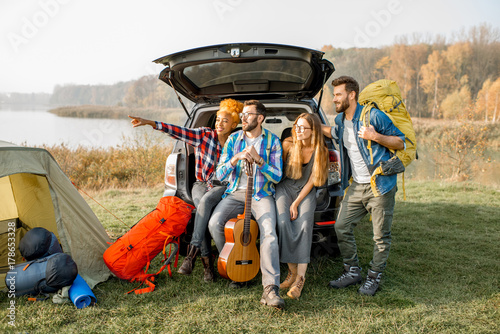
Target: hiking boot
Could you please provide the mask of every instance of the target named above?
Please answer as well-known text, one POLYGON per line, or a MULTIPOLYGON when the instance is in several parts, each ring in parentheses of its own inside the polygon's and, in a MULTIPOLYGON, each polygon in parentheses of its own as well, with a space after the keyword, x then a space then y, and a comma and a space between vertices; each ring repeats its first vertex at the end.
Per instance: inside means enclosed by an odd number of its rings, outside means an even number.
POLYGON ((360 294, 372 296, 375 295, 375 294, 378 289, 381 280, 382 274, 381 272, 377 272, 370 270, 369 269, 367 277, 364 283, 360 288, 358 291, 360 294))
POLYGON ((261 304, 270 306, 281 309, 284 307, 284 301, 279 295, 279 287, 276 285, 269 285, 264 288, 264 291, 262 297, 260 301, 261 304))
POLYGON ((204 276, 203 278, 205 282, 214 282, 215 280, 215 276, 213 268, 214 262, 214 260, 212 256, 207 256, 209 257, 201 257, 204 269, 204 276))
POLYGON ((181 266, 178 270, 178 273, 185 275, 190 275, 192 272, 196 258, 197 254, 198 256, 199 248, 197 247, 192 245, 188 245, 188 251, 186 256, 181 266))
POLYGON ((303 288, 305 280, 305 277, 303 276, 297 276, 297 277, 295 281, 290 289, 287 293, 288 296, 293 299, 299 299, 300 295, 301 297, 301 292, 303 288))
POLYGON ((361 283, 362 279, 361 274, 361 268, 356 266, 350 266, 344 263, 344 271, 340 277, 336 280, 329 282, 329 287, 336 288, 344 288, 353 285, 361 283))
POLYGON ((289 270, 287 276, 284 281, 280 284, 279 288, 281 289, 285 289, 290 287, 295 281, 297 277, 297 271, 293 272, 289 270))

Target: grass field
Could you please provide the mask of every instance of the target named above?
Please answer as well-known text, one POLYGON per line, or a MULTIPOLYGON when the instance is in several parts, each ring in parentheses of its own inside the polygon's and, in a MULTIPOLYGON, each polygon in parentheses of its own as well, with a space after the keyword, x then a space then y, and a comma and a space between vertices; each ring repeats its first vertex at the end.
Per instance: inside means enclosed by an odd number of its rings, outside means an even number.
MULTIPOLYGON (((220 279, 215 283, 207 284, 202 281, 202 269, 199 259, 192 275, 187 277, 174 273, 171 279, 165 271, 158 278, 156 292, 142 295, 124 294, 138 285, 112 278, 93 289, 99 303, 94 307, 78 310, 71 304, 57 305, 49 301, 32 303, 24 297, 16 299, 16 328, 8 327, 6 315, 9 299, 2 293, 0 300, 0 314, 4 320, 0 326, 1 332, 48 333, 280 333, 286 332, 328 333, 500 333, 500 293, 499 288, 500 268, 500 195, 497 190, 469 183, 411 182, 406 183, 407 200, 403 201, 401 188, 398 193, 393 226, 393 246, 381 289, 374 297, 360 296, 354 286, 340 291, 327 288, 327 283, 341 273, 342 262, 340 258, 321 258, 313 260, 308 270, 306 283, 301 300, 292 300, 285 296, 286 308, 281 311, 258 304, 262 291, 259 274, 250 287, 231 291, 226 280, 220 279)), ((162 192, 161 187, 147 189, 111 190, 90 193, 93 197, 130 226, 155 207, 162 192)), ((356 234, 361 262, 365 273, 372 253, 370 224, 367 217, 357 228, 356 234)), ((83 194, 111 236, 115 238, 129 229, 83 194)))

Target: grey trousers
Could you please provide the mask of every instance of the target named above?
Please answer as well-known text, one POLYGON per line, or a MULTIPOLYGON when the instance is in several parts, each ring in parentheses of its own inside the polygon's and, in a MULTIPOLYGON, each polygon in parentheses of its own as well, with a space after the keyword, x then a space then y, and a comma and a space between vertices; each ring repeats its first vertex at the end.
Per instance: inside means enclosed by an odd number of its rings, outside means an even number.
POLYGON ((356 243, 354 235, 354 229, 360 221, 366 214, 370 213, 372 217, 374 249, 373 250, 373 257, 370 263, 371 270, 378 272, 383 272, 386 266, 391 244, 391 230, 395 201, 395 195, 397 191, 397 186, 387 193, 376 198, 373 194, 370 184, 360 184, 353 182, 349 187, 341 205, 337 220, 335 224, 335 229, 338 240, 338 244, 344 263, 353 266, 359 266, 356 243))
MULTIPOLYGON (((252 199, 252 213, 256 220, 259 226, 260 236, 260 267, 262 275, 262 285, 265 287, 269 285, 280 285, 280 267, 278 241, 276 231, 276 213, 275 200, 271 195, 258 200, 252 199)), ((246 190, 240 190, 230 194, 221 201, 215 209, 209 222, 209 230, 220 254, 225 243, 224 228, 227 221, 244 212, 245 194, 246 190)))

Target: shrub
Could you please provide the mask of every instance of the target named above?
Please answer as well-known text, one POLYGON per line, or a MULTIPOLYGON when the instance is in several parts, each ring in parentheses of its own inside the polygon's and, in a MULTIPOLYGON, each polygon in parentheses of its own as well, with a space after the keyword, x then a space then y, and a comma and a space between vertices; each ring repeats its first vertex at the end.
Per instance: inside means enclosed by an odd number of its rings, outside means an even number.
POLYGON ((59 164, 66 175, 80 188, 95 190, 110 188, 151 187, 163 183, 165 158, 171 152, 171 147, 156 141, 144 134, 143 136, 124 138, 124 144, 116 147, 106 148, 89 148, 80 146, 75 149, 68 148, 66 145, 44 146, 53 156, 59 164))

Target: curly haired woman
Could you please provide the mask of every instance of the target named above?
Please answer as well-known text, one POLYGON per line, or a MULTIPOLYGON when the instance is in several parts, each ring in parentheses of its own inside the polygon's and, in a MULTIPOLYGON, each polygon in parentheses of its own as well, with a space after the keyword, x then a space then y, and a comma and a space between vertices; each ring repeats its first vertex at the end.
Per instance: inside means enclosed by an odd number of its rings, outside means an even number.
POLYGON ((284 141, 283 146, 285 166, 285 178, 276 186, 276 194, 277 220, 279 235, 280 261, 288 264, 288 274, 286 278, 279 286, 283 289, 290 288, 287 294, 291 299, 298 299, 303 289, 307 267, 310 260, 310 254, 314 221, 314 213, 316 205, 316 194, 315 187, 321 186, 327 181, 328 165, 328 151, 325 144, 321 128, 321 123, 318 115, 303 113, 294 122, 292 134, 292 140, 288 139, 284 141))
POLYGON ((130 116, 133 127, 151 125, 154 129, 163 131, 174 138, 185 142, 195 147, 195 168, 196 180, 191 191, 194 204, 197 209, 195 218, 192 238, 185 258, 178 272, 185 275, 191 275, 196 258, 201 249, 201 257, 204 268, 204 281, 209 282, 214 280, 213 261, 210 250, 210 240, 207 236, 206 230, 212 210, 220 201, 226 187, 217 180, 215 171, 224 145, 231 132, 235 129, 240 120, 239 115, 243 108, 243 103, 232 99, 224 99, 220 104, 215 124, 215 130, 205 127, 191 129, 155 121, 148 120, 138 117, 130 116))

